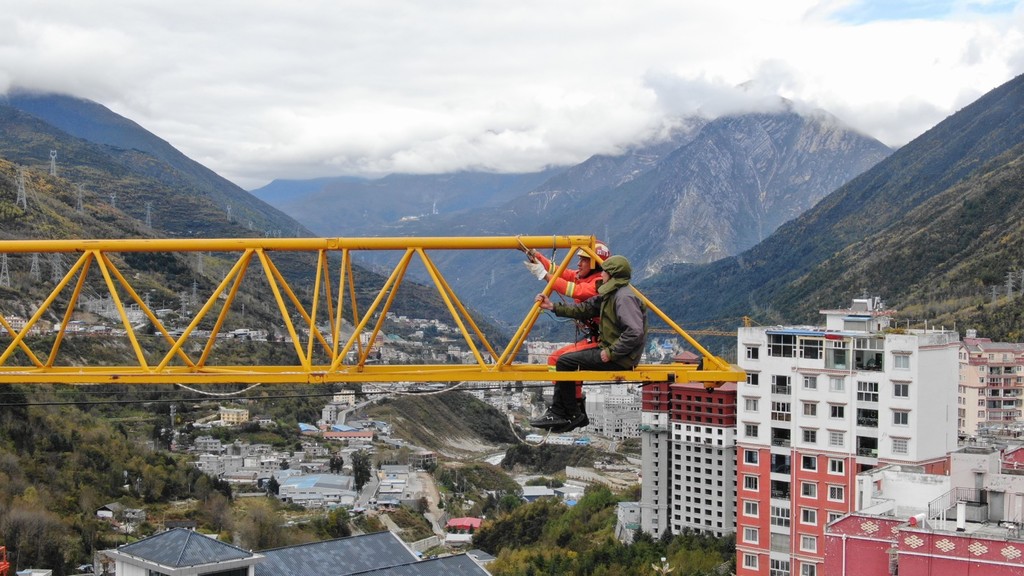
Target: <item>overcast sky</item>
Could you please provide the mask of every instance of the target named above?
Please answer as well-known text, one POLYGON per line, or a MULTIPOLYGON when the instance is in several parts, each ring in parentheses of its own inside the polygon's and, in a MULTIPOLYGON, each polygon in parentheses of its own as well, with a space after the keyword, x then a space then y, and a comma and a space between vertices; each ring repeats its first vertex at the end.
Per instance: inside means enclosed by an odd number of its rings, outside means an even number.
POLYGON ((187 155, 249 190, 277 178, 448 172, 462 169, 513 172, 581 162, 594 153, 611 153, 664 132, 681 115, 699 113, 711 116, 761 105, 777 94, 825 109, 849 125, 894 147, 904 144, 991 89, 1024 72, 1024 0, 931 1, 867 0, 407 0, 5 0, 0 15, 0 92, 18 87, 66 93, 97 101, 165 139, 187 155), (742 94, 734 87, 745 82, 755 87, 742 94))

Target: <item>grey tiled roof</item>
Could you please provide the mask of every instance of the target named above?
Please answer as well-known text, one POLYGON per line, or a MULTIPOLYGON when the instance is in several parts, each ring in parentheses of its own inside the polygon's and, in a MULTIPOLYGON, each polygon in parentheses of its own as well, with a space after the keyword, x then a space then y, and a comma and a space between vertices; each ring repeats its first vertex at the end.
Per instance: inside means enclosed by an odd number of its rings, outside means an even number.
POLYGON ((161 565, 175 568, 208 564, 253 557, 251 552, 183 528, 175 528, 118 548, 117 551, 150 561, 161 565))
POLYGON ((489 576, 488 572, 475 563, 467 554, 458 555, 394 566, 361 572, 346 572, 340 575, 333 576, 489 576))
POLYGON ((265 559, 254 567, 256 576, 278 576, 288 574, 301 574, 307 576, 344 576, 416 561, 416 556, 393 533, 385 531, 376 533, 282 548, 260 551, 265 559))

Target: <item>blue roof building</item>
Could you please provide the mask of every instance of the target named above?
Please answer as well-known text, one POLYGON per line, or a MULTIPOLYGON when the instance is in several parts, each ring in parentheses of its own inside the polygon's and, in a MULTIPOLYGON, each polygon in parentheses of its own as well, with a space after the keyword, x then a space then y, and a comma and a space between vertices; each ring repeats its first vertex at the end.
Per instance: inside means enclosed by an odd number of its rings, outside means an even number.
POLYGON ((171 576, 272 576, 291 575, 314 576, 480 576, 489 575, 473 558, 464 555, 422 560, 399 538, 389 531, 280 548, 254 553, 179 527, 103 553, 116 562, 116 575, 121 576, 160 574, 171 576))

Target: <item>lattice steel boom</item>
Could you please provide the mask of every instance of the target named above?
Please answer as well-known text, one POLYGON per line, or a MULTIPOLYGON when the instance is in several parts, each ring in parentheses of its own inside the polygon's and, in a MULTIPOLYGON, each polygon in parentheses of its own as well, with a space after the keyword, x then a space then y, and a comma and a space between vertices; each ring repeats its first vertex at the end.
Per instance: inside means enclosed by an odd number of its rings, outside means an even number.
MULTIPOLYGON (((513 237, 152 239, 0 241, 0 254, 61 254, 70 267, 36 308, 18 319, 11 310, 0 310, 0 383, 270 383, 518 381, 584 380, 588 381, 705 382, 708 387, 745 379, 743 372, 711 354, 640 293, 649 309, 698 351, 703 358, 701 366, 682 364, 641 364, 634 371, 554 373, 546 365, 515 362, 541 310, 535 302, 512 337, 501 349, 487 339, 436 264, 432 254, 450 250, 510 250, 522 248, 565 250, 558 273, 566 269, 578 252, 597 258, 593 236, 513 237), (423 264, 475 361, 465 364, 374 364, 370 352, 413 260, 423 264), (217 284, 192 316, 185 315, 180 332, 166 325, 134 283, 139 276, 122 272, 129 253, 152 253, 154 258, 188 252, 216 253, 227 270, 220 276, 214 266, 206 265, 202 273, 217 284), (239 292, 251 264, 263 274, 250 274, 249 282, 266 282, 255 287, 273 298, 295 361, 276 365, 216 363, 216 342, 226 340, 225 324, 230 314, 238 314, 239 292), (119 365, 91 365, 62 352, 86 293, 108 298, 121 326, 114 337, 126 339, 136 360, 119 365), (358 310, 352 256, 355 251, 393 251, 399 260, 365 312, 358 310), (293 254, 311 267, 302 274, 290 269, 289 277, 315 278, 311 289, 296 290, 278 267, 282 254, 293 254)), ((543 289, 550 293, 553 281, 543 289)))

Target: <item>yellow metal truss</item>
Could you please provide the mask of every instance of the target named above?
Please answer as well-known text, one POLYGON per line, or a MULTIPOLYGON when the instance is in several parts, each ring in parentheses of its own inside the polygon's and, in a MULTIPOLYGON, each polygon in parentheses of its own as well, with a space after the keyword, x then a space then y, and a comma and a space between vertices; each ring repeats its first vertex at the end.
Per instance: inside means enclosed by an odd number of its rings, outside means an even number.
MULTIPOLYGON (((594 236, 515 236, 511 237, 337 238, 282 239, 276 238, 196 239, 23 240, 0 242, 1 254, 58 253, 75 256, 70 269, 17 330, 0 309, 0 383, 102 383, 149 384, 280 383, 515 381, 582 380, 586 381, 703 382, 709 387, 744 380, 744 372, 708 352, 639 291, 648 308, 703 356, 701 364, 642 364, 632 371, 555 373, 546 366, 515 361, 541 311, 535 302, 505 347, 495 347, 482 332, 430 256, 445 250, 565 249, 555 277, 567 268, 577 253, 596 258, 594 236), (475 360, 468 364, 381 365, 372 362, 368 342, 374 342, 414 257, 421 261, 475 360), (129 252, 170 253, 204 252, 225 253, 236 260, 180 334, 167 328, 115 262, 129 252), (252 261, 262 268, 266 291, 273 296, 294 350, 294 362, 286 365, 218 365, 210 356, 236 301, 244 277, 252 261), (102 280, 89 285, 90 290, 110 297, 137 362, 120 365, 90 365, 62 356, 61 349, 78 306, 92 266, 98 267, 102 280), (394 251, 401 258, 365 312, 358 309, 351 253, 358 251, 394 251), (304 303, 274 262, 283 253, 307 253, 316 259, 311 299, 304 303), (62 318, 54 327, 49 350, 35 350, 29 336, 46 315, 62 318), (154 329, 153 335, 143 335, 130 321, 126 306, 137 305, 154 329), (205 341, 194 335, 202 322, 213 325, 205 341), (351 335, 343 336, 343 320, 350 322, 351 335), (332 274, 332 260, 338 269, 332 274)), ((543 290, 550 294, 553 280, 543 290)))

